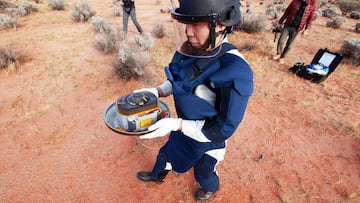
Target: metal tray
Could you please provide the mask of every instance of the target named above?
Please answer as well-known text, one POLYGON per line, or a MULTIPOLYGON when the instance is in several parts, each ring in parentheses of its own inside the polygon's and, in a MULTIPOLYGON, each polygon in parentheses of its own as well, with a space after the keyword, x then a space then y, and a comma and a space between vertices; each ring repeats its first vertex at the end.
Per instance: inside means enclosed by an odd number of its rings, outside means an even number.
MULTIPOLYGON (((145 134, 151 132, 147 130, 148 129, 141 131, 130 131, 132 132, 127 131, 119 126, 119 124, 115 121, 117 121, 116 117, 118 116, 118 112, 117 114, 115 103, 117 102, 114 102, 108 106, 104 113, 104 120, 106 125, 112 130, 118 133, 126 135, 140 135, 145 134)), ((170 111, 169 107, 164 103, 165 102, 159 101, 160 108, 163 114, 164 111, 165 113, 166 117, 170 117, 170 111)))

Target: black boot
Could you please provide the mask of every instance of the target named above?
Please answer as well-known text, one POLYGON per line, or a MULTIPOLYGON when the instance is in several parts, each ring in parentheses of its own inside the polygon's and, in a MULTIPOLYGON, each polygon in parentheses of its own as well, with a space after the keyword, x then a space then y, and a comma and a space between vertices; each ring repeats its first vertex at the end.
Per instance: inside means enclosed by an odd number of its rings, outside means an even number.
POLYGON ((213 194, 213 192, 205 190, 205 189, 200 188, 195 194, 195 198, 198 200, 208 200, 213 194))
POLYGON ((163 183, 165 178, 169 171, 170 170, 165 170, 161 172, 160 172, 156 178, 152 178, 151 176, 151 172, 146 172, 142 171, 137 173, 137 177, 139 180, 144 181, 146 182, 151 181, 155 182, 159 184, 163 183))

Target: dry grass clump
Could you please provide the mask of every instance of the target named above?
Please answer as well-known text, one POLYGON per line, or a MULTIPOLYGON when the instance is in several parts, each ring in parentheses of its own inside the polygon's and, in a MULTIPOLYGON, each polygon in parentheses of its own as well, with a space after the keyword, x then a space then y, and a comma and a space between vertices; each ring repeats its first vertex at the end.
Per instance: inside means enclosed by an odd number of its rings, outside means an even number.
POLYGON ((144 35, 138 36, 134 40, 126 41, 122 41, 119 46, 118 59, 113 64, 114 69, 116 74, 122 79, 128 80, 132 78, 137 79, 143 76, 146 67, 150 60, 150 54, 149 49, 151 44, 153 44, 151 36, 148 32, 143 34, 144 35))
POLYGON ((5 69, 10 71, 14 71, 15 70, 20 66, 20 62, 23 62, 25 58, 24 54, 22 53, 18 50, 12 45, 10 44, 11 45, 7 45, 4 47, 0 47, 0 69, 5 69))
POLYGON ((66 5, 65 0, 48 0, 48 6, 53 10, 65 10, 66 5))
POLYGON ((79 2, 75 2, 73 5, 72 10, 70 14, 72 18, 75 22, 83 22, 87 21, 93 16, 95 16, 96 12, 90 5, 89 1, 87 0, 82 0, 79 2))
POLYGON ((348 58, 348 60, 356 66, 360 66, 360 40, 358 39, 347 39, 343 41, 342 49, 341 51, 344 56, 348 58))

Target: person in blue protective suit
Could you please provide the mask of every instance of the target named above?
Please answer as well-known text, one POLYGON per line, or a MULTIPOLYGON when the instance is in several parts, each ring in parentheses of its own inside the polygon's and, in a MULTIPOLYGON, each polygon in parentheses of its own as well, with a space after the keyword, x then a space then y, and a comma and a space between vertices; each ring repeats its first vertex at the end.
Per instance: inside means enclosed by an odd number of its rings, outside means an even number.
POLYGON ((174 20, 177 37, 177 49, 169 65, 165 70, 167 80, 157 87, 140 89, 133 92, 149 91, 159 97, 173 95, 176 110, 177 118, 163 118, 148 128, 150 133, 140 136, 141 140, 164 136, 170 134, 168 141, 160 149, 152 171, 142 171, 137 173, 137 178, 142 181, 151 181, 162 183, 170 170, 181 173, 193 168, 195 178, 200 187, 195 194, 196 200, 206 200, 219 190, 219 178, 215 166, 224 159, 227 141, 234 133, 244 116, 248 101, 253 91, 253 73, 248 63, 234 46, 228 42, 227 35, 232 32, 232 27, 240 21, 240 4, 238 0, 179 0, 179 5, 170 12, 174 20))

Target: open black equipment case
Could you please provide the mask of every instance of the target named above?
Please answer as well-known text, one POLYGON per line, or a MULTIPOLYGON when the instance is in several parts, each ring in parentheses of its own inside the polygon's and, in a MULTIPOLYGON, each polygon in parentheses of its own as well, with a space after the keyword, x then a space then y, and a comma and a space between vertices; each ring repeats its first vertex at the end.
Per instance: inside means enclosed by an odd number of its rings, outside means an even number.
POLYGON ((310 82, 319 83, 325 80, 337 67, 341 61, 343 57, 342 54, 331 52, 326 48, 322 48, 320 49, 319 49, 312 61, 310 65, 305 65, 301 62, 296 63, 296 64, 289 69, 289 71, 293 72, 295 74, 300 77, 312 81, 310 82), (310 66, 314 64, 319 64, 322 66, 328 67, 328 71, 327 74, 323 75, 310 71, 309 72, 308 67, 310 66))

